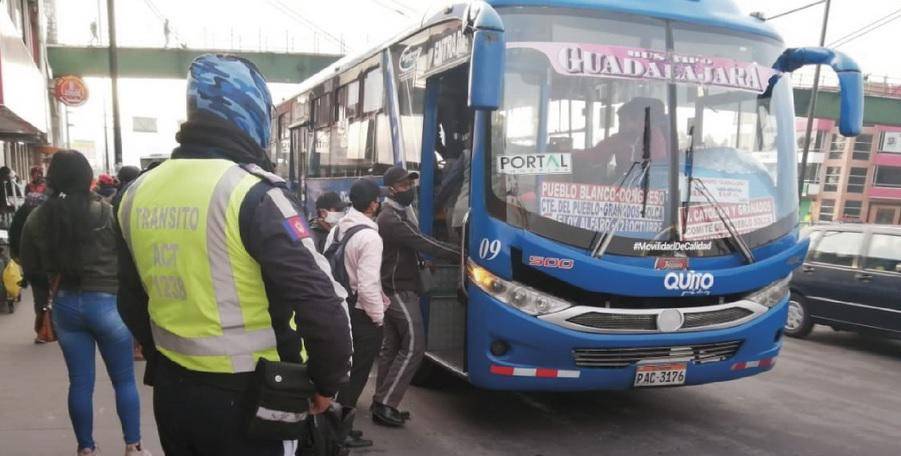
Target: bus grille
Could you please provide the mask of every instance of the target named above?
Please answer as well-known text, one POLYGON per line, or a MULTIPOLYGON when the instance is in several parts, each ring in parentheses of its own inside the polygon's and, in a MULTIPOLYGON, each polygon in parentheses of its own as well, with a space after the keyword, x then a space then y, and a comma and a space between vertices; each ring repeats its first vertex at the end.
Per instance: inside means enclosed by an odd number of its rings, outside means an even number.
POLYGON ((572 323, 584 326, 600 329, 633 330, 645 330, 652 331, 657 330, 656 315, 650 314, 617 314, 609 313, 590 312, 575 316, 567 320, 572 323))
POLYGON ((727 323, 745 318, 752 314, 752 311, 744 308, 736 307, 712 311, 689 313, 684 314, 684 322, 681 328, 696 328, 727 323))
POLYGON ((580 367, 597 368, 623 368, 647 360, 673 361, 681 359, 686 359, 698 364, 723 361, 734 356, 741 346, 742 340, 734 341, 683 346, 651 347, 597 348, 581 348, 572 350, 576 365, 580 367))
MULTIPOLYGON (((615 313, 615 310, 603 312, 590 311, 566 319, 567 322, 577 325, 600 330, 627 331, 657 331, 657 313, 632 314, 622 313, 615 313)), ((739 321, 755 313, 749 309, 738 307, 714 310, 683 313, 684 321, 679 330, 700 329, 739 321)))

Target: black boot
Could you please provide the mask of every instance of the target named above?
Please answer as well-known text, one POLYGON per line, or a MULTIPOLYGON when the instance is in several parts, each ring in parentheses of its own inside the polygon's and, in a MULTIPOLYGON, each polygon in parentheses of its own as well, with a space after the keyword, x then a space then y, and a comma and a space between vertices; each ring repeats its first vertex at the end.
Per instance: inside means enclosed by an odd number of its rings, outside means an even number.
POLYGON ((343 448, 359 448, 370 447, 374 444, 372 440, 364 439, 362 437, 362 431, 354 430, 353 425, 355 418, 356 410, 352 408, 346 407, 344 409, 344 418, 341 426, 342 444, 343 448))
POLYGON ((369 447, 373 446, 373 440, 364 439, 359 436, 354 436, 353 434, 349 434, 345 439, 343 443, 343 447, 348 448, 362 448, 369 447))
POLYGON ((373 421, 377 424, 392 427, 401 427, 406 423, 400 412, 393 408, 383 404, 377 403, 373 403, 371 410, 373 421))

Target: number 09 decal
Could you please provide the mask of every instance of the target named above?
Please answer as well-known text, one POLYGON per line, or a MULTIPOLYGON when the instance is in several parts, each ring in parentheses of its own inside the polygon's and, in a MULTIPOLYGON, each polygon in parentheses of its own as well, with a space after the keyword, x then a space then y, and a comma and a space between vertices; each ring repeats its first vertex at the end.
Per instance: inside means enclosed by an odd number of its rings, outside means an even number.
POLYGON ((501 244, 499 240, 490 240, 486 238, 481 240, 479 248, 479 255, 480 259, 487 260, 492 260, 496 258, 499 254, 501 250, 501 244))

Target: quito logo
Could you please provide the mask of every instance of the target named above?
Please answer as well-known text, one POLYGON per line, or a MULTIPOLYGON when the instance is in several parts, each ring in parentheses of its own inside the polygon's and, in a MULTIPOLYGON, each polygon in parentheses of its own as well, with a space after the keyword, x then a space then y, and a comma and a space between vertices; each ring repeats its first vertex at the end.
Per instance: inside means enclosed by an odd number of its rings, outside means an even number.
POLYGON ((710 273, 701 273, 694 271, 679 271, 677 272, 669 272, 664 277, 664 285, 667 290, 680 291, 691 293, 698 293, 700 294, 708 292, 713 286, 716 278, 710 273))

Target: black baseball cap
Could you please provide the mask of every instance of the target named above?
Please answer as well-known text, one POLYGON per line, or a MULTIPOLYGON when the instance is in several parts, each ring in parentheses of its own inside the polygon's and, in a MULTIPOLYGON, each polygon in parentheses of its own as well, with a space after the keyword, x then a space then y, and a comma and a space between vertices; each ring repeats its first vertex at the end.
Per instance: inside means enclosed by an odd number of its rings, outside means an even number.
POLYGON ((336 192, 331 191, 322 194, 315 200, 315 206, 317 210, 323 209, 327 210, 332 209, 344 210, 348 205, 346 202, 342 201, 340 197, 336 192))
POLYGON ((385 186, 391 186, 400 181, 407 179, 415 180, 419 178, 419 173, 413 171, 409 171, 399 166, 395 166, 388 169, 385 173, 383 179, 385 186))
POLYGON ((367 206, 381 197, 387 196, 387 189, 380 186, 371 179, 366 178, 362 178, 355 181, 351 187, 349 197, 354 207, 359 209, 367 206))

